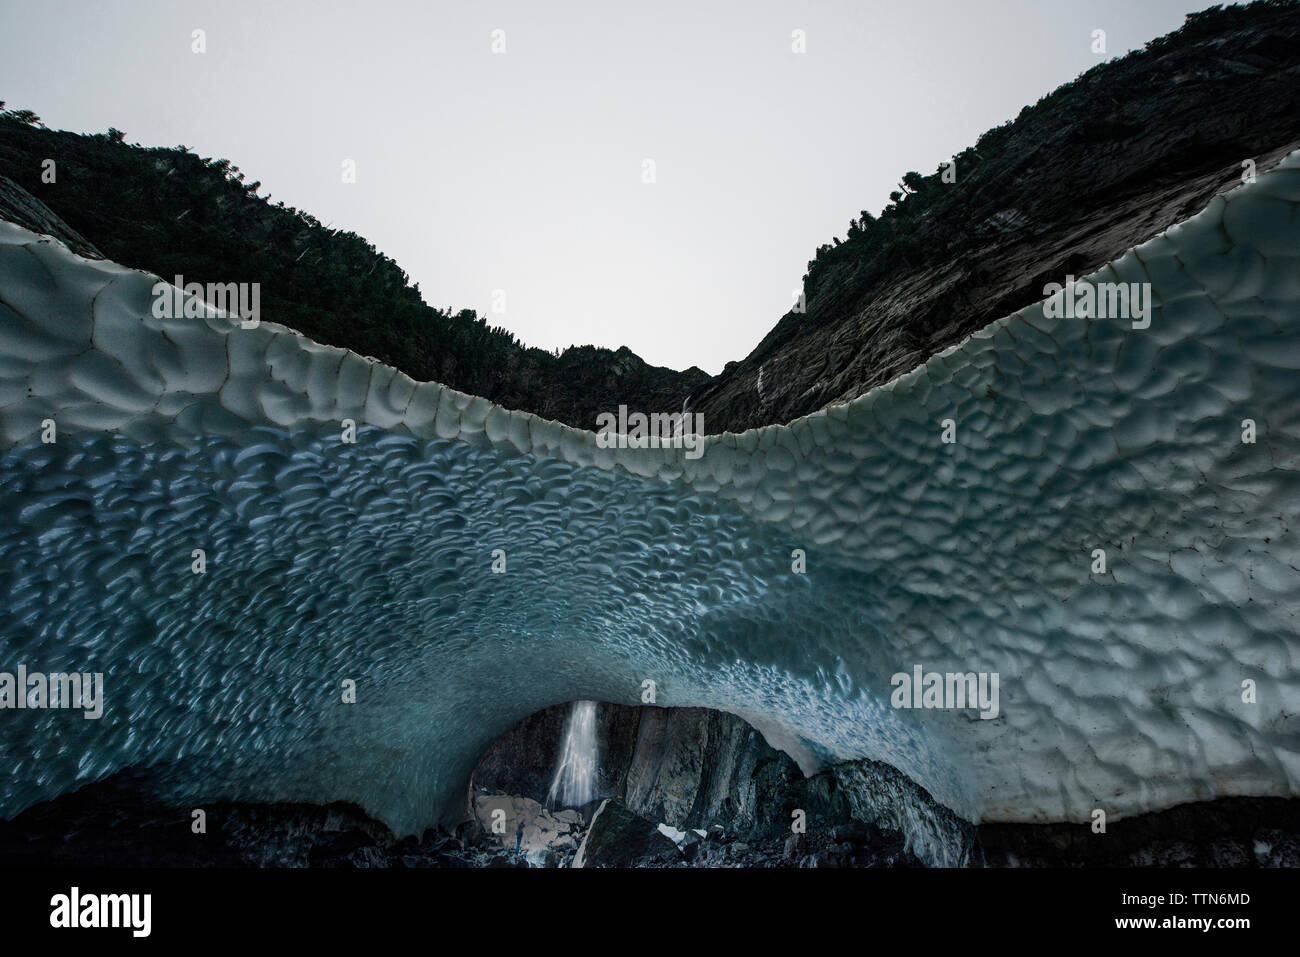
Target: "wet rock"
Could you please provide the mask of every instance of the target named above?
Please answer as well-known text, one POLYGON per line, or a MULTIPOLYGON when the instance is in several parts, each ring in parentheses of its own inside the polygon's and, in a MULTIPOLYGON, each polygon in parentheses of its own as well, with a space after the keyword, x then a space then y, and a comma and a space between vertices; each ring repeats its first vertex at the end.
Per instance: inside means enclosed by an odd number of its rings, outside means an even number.
POLYGON ((24 189, 7 176, 0 175, 0 219, 16 223, 38 233, 52 236, 61 241, 73 251, 87 258, 104 259, 103 254, 81 235, 70 227, 43 202, 24 189))
POLYGON ((1260 867, 1300 867, 1300 835, 1277 828, 1267 828, 1258 831, 1250 845, 1256 862, 1260 867))
POLYGON ((660 832, 657 825, 631 812, 619 800, 607 799, 599 808, 589 827, 573 863, 573 867, 612 867, 661 866, 677 862, 681 856, 675 844, 660 832))
MULTIPOLYGON (((545 804, 556 769, 565 727, 572 704, 566 703, 544 709, 529 716, 496 741, 480 759, 474 772, 471 787, 474 792, 518 795, 545 804)), ((600 799, 621 794, 636 740, 640 709, 598 702, 596 712, 598 751, 600 755, 595 792, 600 799)))
POLYGON ((793 863, 805 856, 807 848, 807 841, 803 834, 791 834, 785 841, 782 855, 783 861, 793 863))
POLYGON ((700 842, 697 840, 684 842, 680 847, 681 854, 684 860, 689 863, 694 863, 699 858, 700 842))
MULTIPOLYGON (((600 703, 596 715, 599 750, 597 793, 601 797, 620 797, 632 812, 682 829, 722 824, 734 833, 748 836, 771 835, 788 826, 789 811, 798 805, 803 791, 803 775, 791 757, 771 747, 759 732, 738 716, 703 708, 639 708, 600 703)), ((567 703, 531 715, 495 743, 474 770, 473 792, 516 794, 544 803, 553 777, 569 707, 567 703)), ((590 821, 599 801, 581 809, 585 821, 590 821)))
POLYGON ((737 716, 707 709, 674 709, 644 708, 627 779, 626 804, 638 814, 666 822, 681 829, 723 824, 730 833, 746 836, 771 835, 788 825, 789 810, 797 805, 803 788, 803 774, 792 759, 769 745, 761 733, 737 716))

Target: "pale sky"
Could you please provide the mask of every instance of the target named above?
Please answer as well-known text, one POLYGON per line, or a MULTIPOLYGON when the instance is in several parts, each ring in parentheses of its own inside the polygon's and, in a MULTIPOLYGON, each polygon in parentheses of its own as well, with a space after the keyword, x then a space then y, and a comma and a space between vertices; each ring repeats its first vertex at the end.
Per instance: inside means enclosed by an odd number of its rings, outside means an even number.
POLYGON ((831 2, 678 0, 633 4, 600 0, 481 2, 286 2, 151 0, 0 0, 0 97, 12 108, 32 108, 50 127, 96 133, 114 125, 141 145, 187 145, 201 155, 227 157, 267 192, 335 227, 354 230, 400 264, 433 306, 476 309, 532 346, 626 345, 652 364, 717 371, 748 353, 790 306, 809 259, 863 209, 879 212, 905 171, 928 172, 1042 95, 1096 64, 1176 28, 1203 0, 947 0, 831 2), (1106 56, 1091 51, 1095 29, 1106 30, 1106 56), (356 160, 357 182, 342 183, 343 160, 356 160), (206 31, 206 53, 191 52, 194 29, 206 31), (804 30, 806 53, 791 52, 794 30, 804 30), (653 160, 656 182, 643 183, 644 160, 653 160), (493 313, 494 290, 504 291, 505 313, 493 313), (496 30, 504 31, 505 53, 492 52, 496 30))

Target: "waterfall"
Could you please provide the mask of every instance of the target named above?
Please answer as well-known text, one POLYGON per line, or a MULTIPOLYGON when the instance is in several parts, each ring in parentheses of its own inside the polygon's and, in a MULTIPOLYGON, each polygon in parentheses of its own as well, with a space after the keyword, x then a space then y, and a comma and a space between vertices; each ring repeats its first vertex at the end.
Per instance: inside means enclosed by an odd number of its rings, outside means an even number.
POLYGON ((592 701, 575 701, 568 718, 559 763, 547 797, 547 806, 579 807, 595 799, 597 755, 596 720, 596 703, 592 701))

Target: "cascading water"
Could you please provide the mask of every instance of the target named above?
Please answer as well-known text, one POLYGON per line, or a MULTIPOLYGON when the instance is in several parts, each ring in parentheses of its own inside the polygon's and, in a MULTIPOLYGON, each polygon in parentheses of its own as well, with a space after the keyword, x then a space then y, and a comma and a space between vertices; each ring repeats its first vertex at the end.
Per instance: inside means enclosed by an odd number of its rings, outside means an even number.
POLYGON ((559 763, 547 797, 548 806, 580 807, 595 799, 596 772, 598 749, 596 734, 596 703, 592 701, 575 701, 568 719, 559 763))

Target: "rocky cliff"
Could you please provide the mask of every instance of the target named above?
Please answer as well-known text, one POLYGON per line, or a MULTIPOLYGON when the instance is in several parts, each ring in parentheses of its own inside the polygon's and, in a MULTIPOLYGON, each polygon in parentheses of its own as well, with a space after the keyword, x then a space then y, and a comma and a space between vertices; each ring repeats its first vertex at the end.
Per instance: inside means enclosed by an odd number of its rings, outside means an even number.
MULTIPOLYGON (((952 865, 966 863, 974 830, 939 805, 921 788, 888 766, 870 761, 848 762, 807 778, 788 755, 771 747, 757 730, 735 715, 704 708, 640 708, 601 703, 596 711, 600 754, 598 798, 616 798, 634 815, 683 830, 719 828, 733 838, 749 840, 787 838, 796 814, 802 811, 808 833, 826 838, 838 827, 840 837, 865 824, 904 836, 909 849, 925 862, 952 865)), ((559 705, 531 715, 493 745, 476 768, 471 787, 473 794, 511 794, 544 803, 554 771, 569 705, 559 705)))
POLYGON ((1013 122, 990 131, 955 159, 955 181, 907 174, 914 188, 877 218, 866 216, 850 225, 848 240, 820 248, 805 278, 806 313, 788 312, 749 355, 691 394, 690 408, 704 414, 707 432, 735 431, 792 420, 830 404, 847 401, 910 370, 994 320, 1044 299, 1044 284, 1084 275, 1204 207, 1212 196, 1241 183, 1246 160, 1263 172, 1300 143, 1300 6, 1287 1, 1194 14, 1183 29, 1119 60, 1100 65, 1023 110, 1013 122))
MULTIPOLYGON (((620 797, 634 813, 684 829, 722 825, 732 832, 750 835, 780 831, 789 817, 783 802, 804 777, 790 757, 770 747, 756 730, 734 715, 702 708, 640 708, 602 703, 597 708, 598 740, 600 757, 597 798, 620 797)), ((517 794, 540 802, 547 799, 569 705, 558 705, 530 716, 496 742, 479 763, 472 781, 473 792, 517 794)))
POLYGON ((35 232, 54 237, 62 242, 75 253, 89 258, 102 259, 104 255, 82 236, 69 226, 42 202, 6 176, 0 175, 0 219, 15 223, 35 232))

